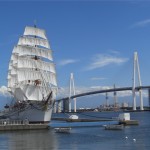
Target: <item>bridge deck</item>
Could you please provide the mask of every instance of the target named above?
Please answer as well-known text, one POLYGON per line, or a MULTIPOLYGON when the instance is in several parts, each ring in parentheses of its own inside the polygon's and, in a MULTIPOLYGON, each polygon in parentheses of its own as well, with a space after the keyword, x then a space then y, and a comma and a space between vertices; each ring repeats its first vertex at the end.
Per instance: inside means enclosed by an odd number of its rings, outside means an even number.
MULTIPOLYGON (((110 89, 100 90, 92 91, 79 94, 74 95, 70 97, 67 97, 56 100, 57 101, 63 101, 75 98, 89 95, 103 93, 111 92, 118 91, 130 91, 134 89, 131 87, 122 87, 120 88, 114 88, 110 89)), ((136 89, 134 90, 138 91, 142 89, 150 89, 150 86, 139 86, 134 88, 136 89)))

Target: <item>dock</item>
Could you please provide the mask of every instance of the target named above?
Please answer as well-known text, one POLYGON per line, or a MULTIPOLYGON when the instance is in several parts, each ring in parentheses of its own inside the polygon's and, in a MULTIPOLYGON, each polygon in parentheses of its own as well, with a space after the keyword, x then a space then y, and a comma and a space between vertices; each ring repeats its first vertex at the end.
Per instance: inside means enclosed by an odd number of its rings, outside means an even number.
POLYGON ((131 125, 139 125, 139 124, 138 120, 123 120, 118 122, 120 123, 118 124, 131 125))
POLYGON ((138 120, 131 120, 130 117, 130 113, 121 113, 123 114, 119 114, 119 124, 128 125, 138 125, 139 124, 138 120))
POLYGON ((100 118, 102 119, 92 119, 82 118, 78 119, 64 118, 52 118, 52 120, 62 121, 71 122, 93 122, 106 121, 115 121, 116 119, 100 118))
POLYGON ((32 124, 28 123, 25 119, 25 121, 19 120, 0 120, 0 131, 9 131, 24 130, 36 130, 45 129, 49 129, 49 125, 47 124, 32 124))

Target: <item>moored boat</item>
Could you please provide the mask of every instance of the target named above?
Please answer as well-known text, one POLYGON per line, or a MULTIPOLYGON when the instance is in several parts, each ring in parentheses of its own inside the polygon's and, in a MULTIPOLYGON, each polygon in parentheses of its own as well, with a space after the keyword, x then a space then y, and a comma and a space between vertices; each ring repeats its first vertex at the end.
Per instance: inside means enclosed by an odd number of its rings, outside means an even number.
POLYGON ((71 129, 69 126, 69 128, 65 128, 59 127, 61 128, 54 128, 55 132, 60 133, 70 133, 71 129))
POLYGON ((125 127, 122 125, 105 125, 104 128, 105 126, 105 130, 121 130, 125 127))

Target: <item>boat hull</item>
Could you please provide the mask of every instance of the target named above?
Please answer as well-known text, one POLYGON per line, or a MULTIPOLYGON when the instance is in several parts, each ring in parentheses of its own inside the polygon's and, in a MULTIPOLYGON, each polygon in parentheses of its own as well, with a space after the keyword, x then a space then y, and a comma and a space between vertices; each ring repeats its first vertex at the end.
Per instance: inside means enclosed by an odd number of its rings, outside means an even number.
POLYGON ((29 123, 43 123, 41 124, 45 123, 49 123, 51 119, 52 111, 52 107, 48 106, 50 107, 45 110, 40 109, 31 107, 24 110, 19 111, 12 113, 11 111, 11 115, 7 116, 11 119, 18 120, 18 119, 21 120, 28 120, 29 123))
POLYGON ((106 125, 105 128, 105 130, 122 130, 124 126, 122 125, 106 125))
POLYGON ((60 133, 70 133, 71 129, 72 128, 55 128, 55 132, 60 133))

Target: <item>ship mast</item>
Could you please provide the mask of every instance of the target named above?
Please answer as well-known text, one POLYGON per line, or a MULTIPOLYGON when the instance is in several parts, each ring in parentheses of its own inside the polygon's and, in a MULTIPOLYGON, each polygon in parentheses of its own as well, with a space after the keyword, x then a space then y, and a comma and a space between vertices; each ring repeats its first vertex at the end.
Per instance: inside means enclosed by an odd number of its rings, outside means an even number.
POLYGON ((37 24, 36 26, 37 22, 36 19, 35 21, 34 19, 34 28, 36 28, 37 24))

